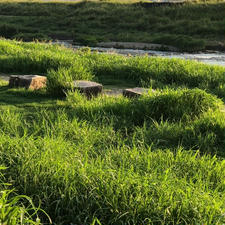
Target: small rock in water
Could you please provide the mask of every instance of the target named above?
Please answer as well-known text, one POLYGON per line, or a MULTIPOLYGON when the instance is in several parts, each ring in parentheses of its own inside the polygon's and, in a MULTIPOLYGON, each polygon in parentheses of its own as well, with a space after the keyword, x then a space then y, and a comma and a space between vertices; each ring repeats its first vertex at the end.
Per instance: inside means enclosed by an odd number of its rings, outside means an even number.
POLYGON ((130 98, 139 97, 144 94, 147 94, 149 90, 150 89, 145 88, 135 87, 136 88, 124 89, 123 92, 123 96, 126 97, 130 98))
POLYGON ((91 96, 96 96, 102 92, 103 86, 100 84, 95 82, 84 80, 77 80, 73 82, 74 86, 74 89, 76 89, 80 91, 80 92, 84 94, 89 98, 93 97, 91 96))
POLYGON ((11 75, 9 81, 9 87, 13 88, 16 87, 23 87, 27 89, 30 89, 35 90, 40 89, 46 87, 46 83, 47 79, 45 76, 33 75, 11 75))

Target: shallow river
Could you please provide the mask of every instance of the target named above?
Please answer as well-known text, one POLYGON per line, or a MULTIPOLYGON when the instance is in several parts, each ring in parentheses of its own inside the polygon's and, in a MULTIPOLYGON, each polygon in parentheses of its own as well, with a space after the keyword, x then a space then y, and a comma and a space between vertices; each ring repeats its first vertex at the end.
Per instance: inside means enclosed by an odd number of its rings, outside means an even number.
MULTIPOLYGON (((149 50, 145 50, 125 49, 108 48, 96 47, 91 47, 92 50, 96 50, 100 52, 116 53, 120 54, 129 55, 127 54, 134 55, 144 55, 146 54, 150 56, 157 56, 169 58, 179 58, 192 60, 196 60, 207 64, 211 64, 216 65, 225 66, 225 53, 218 52, 206 53, 192 53, 194 54, 189 53, 171 52, 161 51, 149 50)), ((68 47, 71 47, 75 49, 81 48, 81 46, 77 46, 64 42, 57 42, 64 45, 68 47)))

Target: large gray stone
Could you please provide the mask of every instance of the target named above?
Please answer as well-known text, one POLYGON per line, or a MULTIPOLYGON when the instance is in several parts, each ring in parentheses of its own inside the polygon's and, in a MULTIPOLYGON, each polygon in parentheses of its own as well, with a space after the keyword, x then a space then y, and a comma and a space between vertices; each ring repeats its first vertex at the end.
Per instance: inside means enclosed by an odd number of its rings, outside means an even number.
POLYGON ((147 94, 149 89, 145 88, 137 87, 134 88, 126 89, 123 90, 123 96, 126 97, 130 98, 139 97, 144 94, 147 94))
POLYGON ((33 75, 11 75, 9 79, 9 87, 14 88, 23 87, 27 89, 30 89, 35 90, 40 89, 46 87, 46 83, 47 79, 45 76, 33 75))
POLYGON ((89 98, 93 96, 96 96, 102 92, 103 86, 100 84, 95 82, 84 80, 77 80, 73 82, 73 87, 76 91, 76 89, 80 91, 80 92, 84 94, 89 98))

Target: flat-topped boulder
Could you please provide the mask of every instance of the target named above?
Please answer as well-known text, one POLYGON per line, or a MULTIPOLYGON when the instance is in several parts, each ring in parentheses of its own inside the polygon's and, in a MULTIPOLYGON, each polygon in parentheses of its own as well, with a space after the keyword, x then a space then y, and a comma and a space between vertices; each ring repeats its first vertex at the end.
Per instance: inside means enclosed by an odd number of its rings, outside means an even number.
POLYGON ((123 92, 123 96, 126 97, 130 98, 139 97, 144 94, 147 94, 149 90, 150 89, 138 87, 134 87, 136 88, 124 89, 123 92))
POLYGON ((76 89, 80 91, 80 92, 84 94, 89 98, 93 96, 96 96, 102 92, 103 86, 100 84, 96 82, 84 80, 77 80, 73 82, 73 87, 76 91, 76 89))
POLYGON ((33 75, 11 75, 9 79, 9 87, 14 88, 23 87, 27 89, 30 89, 35 90, 40 89, 46 87, 46 83, 47 79, 45 76, 33 75))

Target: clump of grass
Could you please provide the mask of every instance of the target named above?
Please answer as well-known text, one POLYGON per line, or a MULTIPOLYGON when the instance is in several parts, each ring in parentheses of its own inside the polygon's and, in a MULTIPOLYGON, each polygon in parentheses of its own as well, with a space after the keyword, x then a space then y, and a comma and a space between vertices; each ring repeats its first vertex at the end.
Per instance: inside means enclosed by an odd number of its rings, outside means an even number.
POLYGON ((168 121, 155 121, 152 123, 145 123, 143 127, 136 127, 135 135, 137 135, 139 142, 136 144, 142 143, 146 146, 151 145, 155 148, 176 148, 177 146, 181 146, 186 149, 199 150, 202 154, 207 153, 213 155, 217 154, 218 155, 224 157, 225 153, 224 150, 225 130, 224 115, 219 111, 212 111, 210 110, 202 115, 200 118, 196 119, 191 123, 186 124, 179 122, 172 123, 168 121))
POLYGON ((2 189, 0 198, 1 208, 0 219, 0 223, 5 224, 15 225, 19 224, 24 225, 30 224, 29 225, 33 224, 37 225, 41 225, 41 221, 37 215, 37 213, 39 209, 36 209, 32 202, 32 201, 29 197, 22 195, 11 196, 12 192, 13 191, 7 190, 3 190, 2 189), (26 207, 20 202, 26 200, 31 204, 27 207, 26 207), (35 220, 33 219, 34 215, 36 215, 36 219, 35 220))
POLYGON ((198 89, 188 90, 183 89, 178 91, 170 90, 165 90, 158 94, 156 94, 149 98, 148 96, 140 99, 136 106, 138 114, 134 116, 139 119, 141 115, 145 115, 158 120, 162 118, 165 120, 181 120, 187 117, 193 119, 200 116, 204 112, 208 111, 210 109, 214 110, 217 109, 223 105, 222 101, 211 95, 206 93, 203 91, 198 89))
POLYGON ((69 104, 79 109, 80 108, 79 114, 83 115, 88 113, 90 114, 102 112, 103 113, 109 113, 110 115, 118 117, 120 125, 123 120, 126 125, 134 125, 143 124, 147 120, 156 120, 158 121, 162 119, 169 121, 192 120, 199 117, 203 113, 209 110, 217 110, 221 108, 223 104, 221 100, 212 95, 208 94, 204 91, 197 89, 190 90, 186 89, 174 90, 166 89, 158 92, 149 90, 149 94, 137 99, 132 100, 128 100, 123 98, 112 101, 107 100, 100 102, 98 100, 94 100, 90 103, 86 103, 86 104, 90 106, 85 107, 85 103, 82 102, 77 101, 77 95, 68 95, 69 104))
MULTIPOLYGON (((2 173, 3 172, 0 172, 1 179, 0 184, 1 188, 0 195, 0 203, 1 207, 0 216, 0 222, 1 224, 14 225, 19 225, 17 224, 26 225, 30 225, 32 224, 37 225, 41 225, 41 221, 39 217, 38 218, 38 213, 42 212, 43 214, 47 215, 44 211, 39 208, 36 208, 33 203, 31 199, 27 196, 23 195, 16 195, 14 191, 9 189, 9 184, 4 183, 4 177, 2 173)), ((7 168, 0 166, 0 171, 4 170, 7 168)), ((50 217, 46 216, 49 218, 49 222, 51 223, 50 217)))
POLYGON ((58 68, 58 70, 52 70, 48 71, 47 76, 47 91, 52 94, 56 96, 65 96, 65 95, 69 90, 73 90, 74 86, 73 81, 76 80, 93 80, 93 76, 79 61, 75 61, 77 62, 74 62, 73 66, 68 68, 62 67, 58 68))

